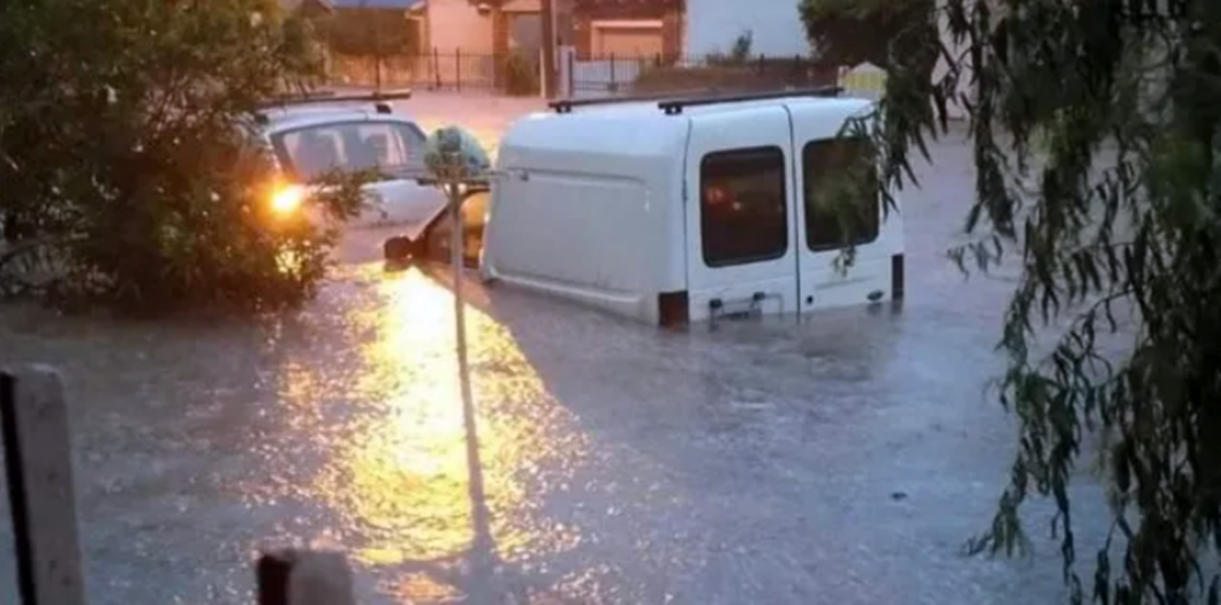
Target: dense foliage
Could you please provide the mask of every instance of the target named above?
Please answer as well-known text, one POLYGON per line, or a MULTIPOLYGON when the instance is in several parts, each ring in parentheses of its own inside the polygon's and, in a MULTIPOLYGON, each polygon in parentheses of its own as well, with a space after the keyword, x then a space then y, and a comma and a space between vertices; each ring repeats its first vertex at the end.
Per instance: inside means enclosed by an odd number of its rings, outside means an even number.
POLYGON ((340 9, 329 13, 312 15, 308 18, 333 52, 353 56, 366 56, 382 58, 419 53, 420 30, 409 21, 401 10, 362 8, 358 9, 340 9))
MULTIPOLYGON (((0 151, 0 214, 4 219, 4 241, 0 241, 0 285, 5 293, 30 292, 56 303, 103 303, 127 311, 161 311, 192 304, 269 308, 298 303, 310 295, 326 267, 328 247, 334 236, 305 223, 277 224, 266 211, 275 173, 265 152, 252 144, 252 117, 260 102, 319 73, 320 63, 307 29, 300 21, 282 21, 275 0, 211 0, 207 2, 125 0, 42 0, 0 3, 0 151)), ((324 200, 330 211, 346 216, 357 206, 355 189, 345 182, 324 200)))
POLYGON ((1006 314, 1001 346, 1009 361, 1000 388, 1002 401, 1021 421, 1017 453, 991 532, 973 545, 977 551, 1014 551, 1025 543, 1019 508, 1033 494, 1051 497, 1058 511, 1056 525, 1072 600, 1122 604, 1219 602, 1218 555, 1221 544, 1221 224, 1221 3, 1207 0, 945 0, 943 10, 912 17, 887 39, 890 76, 876 136, 884 152, 884 179, 895 185, 911 184, 910 154, 943 131, 944 108, 961 81, 970 80, 970 92, 957 100, 967 106, 976 172, 976 198, 965 223, 977 242, 954 253, 985 268, 1014 263, 1021 275, 1006 314), (1108 489, 1110 509, 1082 509, 1069 488, 1086 452, 1100 452, 1099 470, 1108 489), (1088 565, 1094 568, 1092 583, 1080 579, 1076 536, 1084 518, 1109 520, 1110 533, 1088 565), (930 54, 944 58, 950 69, 934 81, 925 72, 930 54), (1046 133, 1046 150, 1031 148, 1034 132, 1046 133), (949 45, 938 36, 939 24, 952 33, 949 45))
POLYGON ((800 0, 798 4, 799 14, 816 57, 822 61, 850 67, 866 62, 885 68, 889 65, 888 43, 906 31, 913 20, 918 21, 933 10, 933 0, 800 0))

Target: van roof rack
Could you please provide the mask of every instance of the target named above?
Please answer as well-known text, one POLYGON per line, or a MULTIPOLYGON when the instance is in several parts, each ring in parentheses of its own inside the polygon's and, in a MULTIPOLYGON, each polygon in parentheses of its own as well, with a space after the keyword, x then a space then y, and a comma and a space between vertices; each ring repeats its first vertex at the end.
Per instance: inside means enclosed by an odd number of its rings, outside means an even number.
POLYGON ((708 95, 697 97, 660 101, 657 106, 667 115, 680 115, 685 107, 702 106, 718 104, 801 97, 837 97, 843 91, 841 86, 822 86, 818 87, 742 94, 736 95, 708 95))
POLYGON ((663 95, 648 95, 587 99, 563 99, 550 102, 548 106, 557 113, 562 114, 570 113, 573 108, 624 103, 657 102, 659 108, 668 115, 680 114, 685 107, 775 99, 803 97, 837 97, 844 90, 839 86, 822 86, 818 87, 796 88, 786 90, 735 94, 724 94, 716 89, 692 91, 689 96, 679 96, 687 93, 670 93, 663 95))
MULTIPOLYGON (((560 114, 570 113, 573 108, 603 105, 648 102, 659 102, 674 98, 676 93, 671 92, 664 94, 633 95, 601 98, 577 99, 560 99, 548 103, 548 107, 560 114)), ((691 90, 690 94, 699 94, 699 90, 691 90)), ((706 93, 707 89, 702 90, 706 93)))
MULTIPOLYGON (((412 97, 412 89, 400 89, 385 91, 377 90, 366 93, 338 94, 333 91, 311 91, 298 94, 292 94, 280 95, 264 103, 260 104, 260 108, 267 109, 291 105, 342 102, 380 102, 396 100, 406 100, 412 97)), ((379 103, 379 112, 386 113, 382 111, 379 103)))

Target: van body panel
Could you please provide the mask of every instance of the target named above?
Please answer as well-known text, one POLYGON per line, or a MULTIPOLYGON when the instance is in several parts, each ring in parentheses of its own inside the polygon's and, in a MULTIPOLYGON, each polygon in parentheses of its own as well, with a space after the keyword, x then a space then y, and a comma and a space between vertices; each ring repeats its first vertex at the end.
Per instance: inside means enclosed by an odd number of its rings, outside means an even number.
POLYGON ((835 268, 835 261, 842 253, 844 247, 839 239, 832 245, 812 245, 819 236, 818 222, 831 220, 812 211, 818 195, 809 181, 818 177, 817 171, 828 164, 812 161, 817 155, 816 148, 810 148, 812 158, 807 158, 807 146, 832 143, 839 137, 845 123, 822 119, 817 104, 808 102, 788 104, 792 125, 792 146, 795 163, 793 172, 797 211, 799 291, 802 311, 871 303, 893 298, 891 257, 902 251, 902 225, 897 214, 884 218, 881 195, 878 200, 876 237, 865 237, 873 233, 860 233, 853 265, 845 272, 835 268))
POLYGON ((521 274, 497 274, 495 278, 498 282, 565 300, 620 316, 630 317, 650 323, 657 323, 661 317, 656 297, 650 297, 638 292, 613 292, 602 288, 592 287, 581 284, 563 283, 551 278, 537 278, 521 274))
POLYGON ((608 292, 637 292, 657 284, 649 283, 653 276, 649 261, 658 255, 650 234, 641 232, 641 226, 660 223, 648 216, 656 211, 646 182, 605 175, 546 172, 533 170, 528 173, 528 181, 512 183, 502 189, 500 199, 513 198, 512 204, 493 203, 494 229, 487 237, 491 242, 514 241, 513 255, 497 257, 494 262, 498 273, 552 281, 608 292))
POLYGON ((685 288, 685 270, 682 260, 683 241, 671 234, 682 229, 681 180, 680 160, 686 138, 686 123, 660 120, 651 137, 613 123, 574 134, 569 126, 550 119, 525 119, 510 131, 500 145, 497 167, 505 176, 493 184, 482 262, 484 276, 571 299, 615 312, 651 320, 657 317, 656 292, 685 288))
POLYGON ((783 106, 775 105, 734 112, 691 116, 691 130, 686 156, 687 199, 686 252, 690 321, 701 321, 725 313, 775 314, 796 311, 797 289, 795 248, 790 225, 794 210, 791 182, 791 139, 789 117, 783 106))

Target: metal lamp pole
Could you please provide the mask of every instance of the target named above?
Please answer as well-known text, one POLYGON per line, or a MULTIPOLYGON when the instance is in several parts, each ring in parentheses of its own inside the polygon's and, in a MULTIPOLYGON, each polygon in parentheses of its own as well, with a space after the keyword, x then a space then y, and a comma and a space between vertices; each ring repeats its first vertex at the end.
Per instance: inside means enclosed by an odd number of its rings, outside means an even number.
POLYGON ((464 193, 465 185, 457 181, 451 181, 446 187, 449 199, 449 210, 451 221, 451 256, 453 279, 453 289, 458 346, 462 347, 465 341, 464 303, 462 291, 462 282, 464 263, 461 203, 464 193))

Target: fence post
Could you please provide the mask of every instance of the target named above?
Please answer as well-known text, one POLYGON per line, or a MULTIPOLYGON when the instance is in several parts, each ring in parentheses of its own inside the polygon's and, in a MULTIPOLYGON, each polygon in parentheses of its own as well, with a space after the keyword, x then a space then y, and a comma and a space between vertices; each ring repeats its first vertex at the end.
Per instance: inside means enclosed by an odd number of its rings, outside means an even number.
POLYGON ((456 72, 455 83, 456 91, 461 91, 462 82, 461 81, 462 77, 461 62, 461 54, 460 47, 455 47, 455 68, 456 72))
POLYGON ((548 99, 548 91, 552 89, 552 85, 549 81, 550 77, 543 66, 545 63, 544 56, 547 51, 547 48, 541 48, 539 52, 539 57, 540 65, 537 71, 539 78, 539 93, 541 98, 548 99))
POLYGON ((351 571, 342 553, 290 549, 261 555, 256 565, 257 593, 257 605, 355 605, 351 571))
POLYGON ((575 98, 575 92, 576 88, 575 83, 576 76, 575 71, 575 58, 576 54, 575 49, 568 49, 565 54, 566 58, 568 75, 567 80, 567 95, 569 99, 575 98))
POLYGON ((433 72, 435 76, 435 85, 434 90, 440 90, 442 85, 442 81, 439 64, 439 52, 438 48, 434 46, 432 54, 433 72))
POLYGON ((0 419, 17 563, 17 581, 21 604, 26 605, 85 605, 84 585, 73 488, 71 438, 62 383, 57 372, 48 366, 34 365, 21 368, 0 368, 0 419))
POLYGON ((616 80, 616 62, 615 55, 612 51, 609 56, 610 60, 610 84, 609 88, 610 92, 617 92, 618 88, 616 80))

